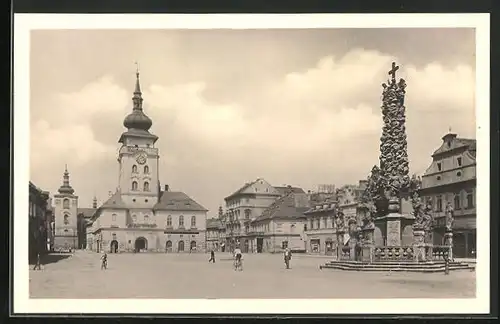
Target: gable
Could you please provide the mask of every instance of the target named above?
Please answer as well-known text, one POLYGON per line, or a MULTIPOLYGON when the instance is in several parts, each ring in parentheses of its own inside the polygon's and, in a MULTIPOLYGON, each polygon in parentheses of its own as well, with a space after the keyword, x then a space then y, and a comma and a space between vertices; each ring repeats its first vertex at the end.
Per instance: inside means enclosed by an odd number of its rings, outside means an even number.
POLYGON ((266 181, 266 180, 262 179, 258 179, 255 181, 250 185, 245 188, 241 193, 248 194, 273 194, 280 195, 279 191, 266 181))

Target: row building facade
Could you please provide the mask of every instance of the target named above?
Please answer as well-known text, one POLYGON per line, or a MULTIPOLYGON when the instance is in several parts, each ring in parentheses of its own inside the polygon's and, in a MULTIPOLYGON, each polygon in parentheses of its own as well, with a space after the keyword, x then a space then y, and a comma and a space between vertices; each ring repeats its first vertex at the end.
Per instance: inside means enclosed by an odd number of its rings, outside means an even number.
POLYGON ((37 254, 43 255, 50 251, 51 241, 51 231, 50 229, 52 216, 51 215, 49 192, 43 190, 35 186, 30 180, 29 185, 29 214, 28 243, 29 251, 28 256, 30 264, 36 261, 37 254))

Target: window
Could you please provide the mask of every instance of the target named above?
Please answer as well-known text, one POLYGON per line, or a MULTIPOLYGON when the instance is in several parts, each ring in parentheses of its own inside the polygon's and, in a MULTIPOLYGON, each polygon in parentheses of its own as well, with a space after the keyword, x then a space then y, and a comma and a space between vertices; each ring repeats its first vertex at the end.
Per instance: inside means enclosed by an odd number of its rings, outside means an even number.
POLYGON ((172 225, 172 217, 173 216, 169 215, 167 217, 167 227, 171 227, 172 225))
POLYGON ((196 216, 192 216, 191 219, 191 227, 194 228, 196 227, 196 216))
POLYGON ((454 209, 457 210, 461 209, 461 206, 460 195, 458 192, 456 195, 455 193, 454 200, 454 209))
POLYGON ((310 222, 310 226, 309 227, 311 230, 314 229, 313 219, 310 219, 309 224, 310 222))
POLYGON ((65 214, 64 217, 64 224, 67 225, 69 224, 69 215, 65 214))
POLYGON ((442 171, 442 165, 439 161, 437 164, 438 171, 442 171))
POLYGON ((469 209, 474 208, 474 201, 473 201, 474 195, 473 190, 468 190, 466 191, 467 207, 465 208, 469 209))
POLYGON ((133 165, 132 168, 132 173, 137 173, 137 165, 133 165))
POLYGON ((149 222, 149 216, 148 215, 144 215, 144 222, 147 223, 149 222))
POLYGON ((117 215, 116 214, 112 214, 112 221, 115 222, 116 220, 117 215))
POLYGON ((442 202, 442 195, 441 197, 440 195, 436 197, 436 210, 437 212, 441 212, 443 210, 442 207, 443 209, 442 202))
POLYGON ((146 191, 149 191, 149 183, 148 182, 144 182, 144 189, 142 190, 146 191))
POLYGON ((66 197, 63 201, 63 208, 65 209, 69 209, 70 207, 70 200, 67 198, 66 197))
POLYGON ((149 167, 148 166, 144 166, 144 172, 145 174, 149 174, 149 167))
POLYGON ((184 227, 184 217, 185 216, 181 215, 179 217, 179 227, 184 227))
POLYGON ((137 191, 138 187, 138 183, 135 181, 133 181, 132 184, 132 189, 133 191, 137 191))
POLYGON ((307 231, 307 224, 304 224, 304 231, 307 231))
POLYGON ((284 249, 288 248, 288 241, 282 241, 282 249, 284 249))
POLYGON ((320 221, 319 217, 316 221, 316 228, 319 229, 320 227, 320 221))
POLYGON ((290 232, 293 233, 294 233, 295 229, 295 225, 293 224, 291 224, 290 228, 290 232))
POLYGON ((327 218, 324 218, 323 220, 324 224, 324 228, 325 228, 329 227, 327 225, 327 218))
POLYGON ((462 165, 462 158, 460 157, 457 158, 457 163, 460 168, 462 165))

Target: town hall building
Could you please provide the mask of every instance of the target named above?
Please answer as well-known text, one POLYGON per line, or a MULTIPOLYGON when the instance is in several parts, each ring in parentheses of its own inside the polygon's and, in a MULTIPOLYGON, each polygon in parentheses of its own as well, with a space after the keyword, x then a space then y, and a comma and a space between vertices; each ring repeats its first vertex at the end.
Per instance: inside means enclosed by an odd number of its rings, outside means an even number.
POLYGON ((115 193, 97 209, 87 225, 86 245, 88 249, 98 252, 104 251, 114 253, 128 251, 142 252, 146 251, 157 252, 197 252, 204 251, 206 247, 206 226, 207 210, 183 192, 170 191, 168 184, 161 188, 159 178, 159 150, 155 147, 158 137, 149 131, 152 125, 152 120, 144 113, 142 104, 143 100, 140 85, 139 74, 137 71, 135 89, 133 97, 133 110, 125 119, 123 124, 127 129, 120 137, 118 142, 122 144, 118 154, 118 164, 119 172, 118 187, 115 193))

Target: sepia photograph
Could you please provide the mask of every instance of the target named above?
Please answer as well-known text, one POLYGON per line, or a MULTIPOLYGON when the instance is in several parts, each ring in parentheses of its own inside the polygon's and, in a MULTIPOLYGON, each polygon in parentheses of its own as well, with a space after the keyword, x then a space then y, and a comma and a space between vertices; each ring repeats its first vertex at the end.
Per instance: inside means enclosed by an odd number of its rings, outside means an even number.
POLYGON ((472 312, 472 307, 489 311, 489 75, 489 15, 446 15, 430 19, 409 15, 319 15, 262 15, 208 15, 205 20, 193 15, 120 15, 115 18, 84 15, 63 17, 24 15, 16 20, 15 79, 15 131, 14 310, 46 312, 144 312, 190 312, 259 312, 306 313, 377 312, 367 299, 383 305, 377 311, 394 313, 388 305, 405 305, 400 311, 436 313, 440 309, 430 300, 441 300, 441 309, 472 312), (408 299, 428 300, 428 304, 408 305, 408 299), (159 308, 153 311, 152 300, 159 308))

